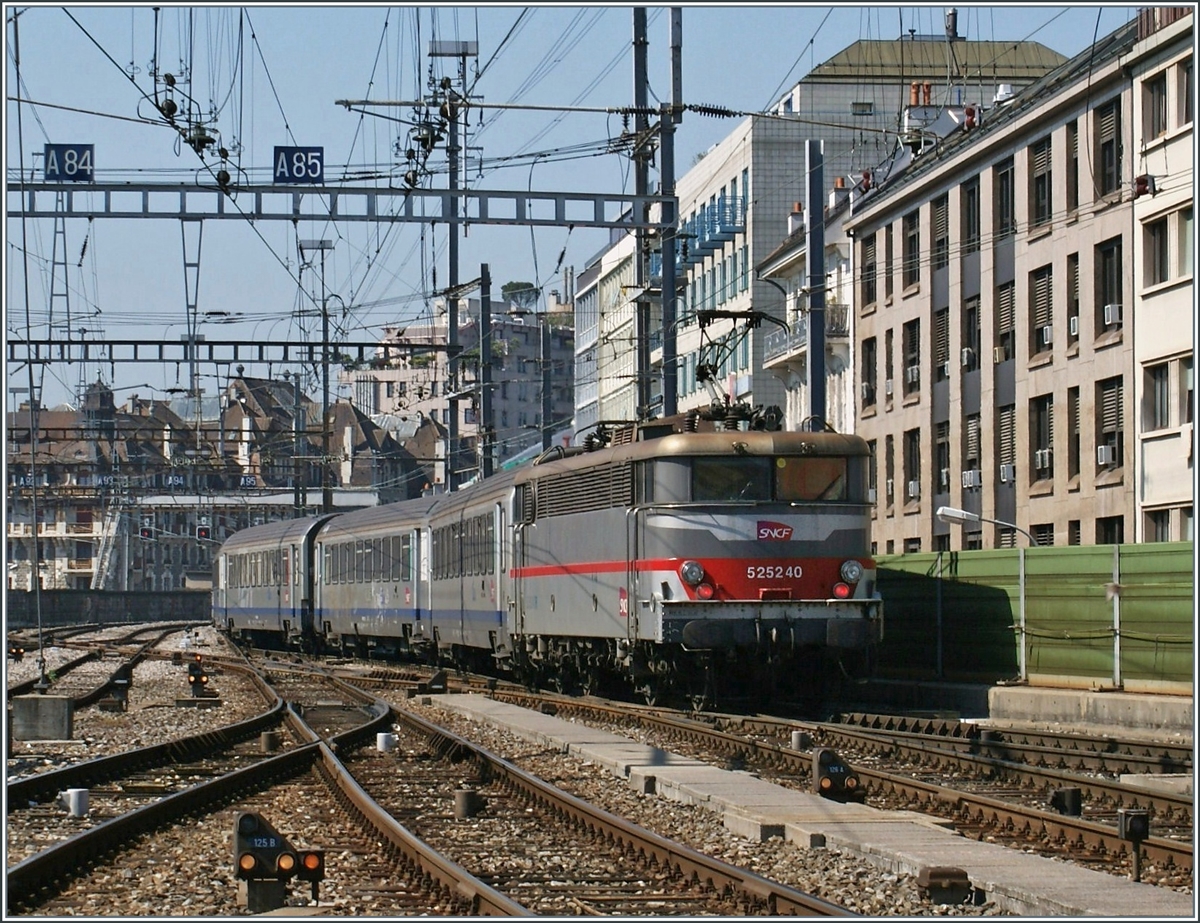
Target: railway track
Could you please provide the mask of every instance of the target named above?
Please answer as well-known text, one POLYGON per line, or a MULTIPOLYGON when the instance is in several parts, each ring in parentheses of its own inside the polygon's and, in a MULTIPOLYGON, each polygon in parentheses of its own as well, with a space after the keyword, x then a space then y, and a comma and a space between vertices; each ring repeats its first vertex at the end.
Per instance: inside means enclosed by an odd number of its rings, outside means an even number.
POLYGON ((832 747, 853 764, 866 787, 871 804, 888 809, 914 809, 951 820, 962 833, 978 838, 993 837, 1023 849, 1030 849, 1122 875, 1130 873, 1131 846, 1118 835, 1117 816, 1121 806, 1149 810, 1153 835, 1140 844, 1141 878, 1168 886, 1192 884, 1192 798, 1119 783, 1101 775, 1086 775, 941 747, 941 738, 925 742, 838 724, 794 722, 732 716, 698 718, 656 709, 550 695, 495 690, 495 698, 528 707, 554 709, 558 716, 603 726, 646 741, 651 736, 661 746, 717 763, 754 770, 772 782, 811 791, 812 747, 832 747), (1067 787, 1080 789, 1082 815, 1067 816, 1049 808, 1051 792, 1067 787), (809 735, 805 748, 797 750, 780 742, 780 726, 809 735))
MULTIPOLYGON (((235 885, 228 859, 231 818, 248 809, 270 815, 298 846, 323 848, 331 859, 325 900, 356 913, 529 914, 528 897, 565 913, 616 912, 615 908, 665 912, 844 914, 839 907, 712 860, 644 831, 634 839, 631 826, 614 817, 584 836, 574 850, 593 863, 607 837, 608 867, 628 862, 628 871, 593 868, 577 882, 553 882, 542 872, 484 869, 475 875, 453 857, 479 863, 469 841, 456 843, 436 823, 423 832, 433 843, 426 842, 378 805, 368 790, 380 786, 394 792, 396 764, 367 747, 394 721, 389 706, 364 692, 304 668, 274 664, 265 676, 281 702, 294 743, 277 755, 256 754, 247 766, 215 765, 217 777, 193 780, 183 789, 149 793, 149 803, 133 805, 136 798, 116 799, 112 815, 19 861, 8 869, 8 909, 22 914, 111 912, 114 905, 136 912, 233 913, 235 885), (163 858, 185 856, 212 876, 209 896, 178 904, 179 876, 161 874, 163 858)), ((570 815, 580 831, 598 823, 596 811, 560 792, 554 808, 546 801, 556 790, 416 718, 403 719, 414 746, 424 741, 426 764, 447 760, 431 778, 435 790, 460 777, 464 760, 472 762, 478 782, 496 786, 489 814, 507 799, 514 833, 501 841, 518 842, 570 815)), ((117 764, 137 765, 138 756, 72 770, 77 780, 115 774, 117 764)), ((54 784, 45 778, 40 783, 43 796, 54 784)), ((155 757, 160 761, 173 752, 169 746, 155 757)), ((292 894, 288 904, 309 902, 292 894)))

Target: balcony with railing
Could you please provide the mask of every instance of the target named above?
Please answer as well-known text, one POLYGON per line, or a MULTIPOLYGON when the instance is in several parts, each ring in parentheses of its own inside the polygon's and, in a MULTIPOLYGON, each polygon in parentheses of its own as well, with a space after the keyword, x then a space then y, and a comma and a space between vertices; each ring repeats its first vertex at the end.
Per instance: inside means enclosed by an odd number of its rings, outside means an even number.
MULTIPOLYGON (((800 351, 807 345, 808 327, 805 317, 794 322, 790 331, 779 329, 772 330, 764 337, 764 362, 769 362, 800 351)), ((849 334, 849 306, 844 304, 834 303, 825 306, 825 330, 826 338, 847 338, 849 334)))

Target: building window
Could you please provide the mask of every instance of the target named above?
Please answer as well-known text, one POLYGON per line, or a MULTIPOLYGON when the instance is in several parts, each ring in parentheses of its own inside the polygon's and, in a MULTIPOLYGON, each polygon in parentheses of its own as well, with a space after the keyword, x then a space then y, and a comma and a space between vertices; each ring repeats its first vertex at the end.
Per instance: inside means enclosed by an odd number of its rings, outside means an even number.
POLYGON ((1096 146, 1098 157, 1096 183, 1099 194, 1104 196, 1119 190, 1121 178, 1121 144, 1120 99, 1118 98, 1096 109, 1096 146))
POLYGON ((997 462, 1000 468, 999 475, 1001 483, 1011 486, 1015 486, 1016 436, 1015 426, 1016 414, 1015 404, 998 408, 997 415, 996 454, 997 462))
POLYGON ((894 483, 895 464, 894 453, 894 437, 890 434, 885 436, 885 494, 886 504, 889 508, 893 505, 895 492, 894 483))
POLYGON ((1151 141, 1164 135, 1168 132, 1167 105, 1167 75, 1165 71, 1143 82, 1143 129, 1146 141, 1151 141))
POLYGON ((853 101, 851 104, 851 114, 857 116, 868 116, 873 114, 873 101, 853 101))
POLYGON ((1194 104, 1193 97, 1193 62, 1190 57, 1180 65, 1178 86, 1180 105, 1180 125, 1192 124, 1193 119, 1194 104))
POLYGON ((861 385, 862 401, 862 407, 873 406, 876 402, 877 342, 875 337, 864 339, 862 353, 861 385))
POLYGON ((861 257, 862 263, 862 296, 864 305, 871 305, 876 301, 877 295, 876 275, 877 271, 876 256, 876 236, 873 232, 863 240, 861 257))
POLYGON ((1180 424, 1185 425, 1193 422, 1193 358, 1189 356, 1180 361, 1180 389, 1181 393, 1180 400, 1180 424))
POLYGON ((1096 249, 1096 329, 1103 331, 1120 328, 1122 324, 1122 243, 1119 237, 1100 244, 1096 249))
POLYGON ((1096 544, 1123 544, 1123 516, 1118 516, 1097 518, 1096 523, 1096 544))
POLYGON ((1069 478, 1076 478, 1080 473, 1080 455, 1081 445, 1080 422, 1080 389, 1076 386, 1068 389, 1068 399, 1067 403, 1068 417, 1067 446, 1067 473, 1069 478))
POLYGON ((1081 520, 1070 520, 1068 523, 1068 545, 1077 546, 1081 544, 1081 520))
POLYGON ((932 233, 933 237, 932 260, 932 269, 936 271, 947 266, 949 262, 949 203, 948 194, 944 194, 932 203, 932 233))
POLYGON ((1053 415, 1054 399, 1052 393, 1032 399, 1030 410, 1030 445, 1032 453, 1031 462, 1035 480, 1052 479, 1054 474, 1053 465, 1053 415))
POLYGON ((1067 185, 1066 194, 1068 211, 1073 212, 1077 210, 1079 203, 1079 164, 1078 141, 1078 120, 1073 120, 1067 124, 1067 185))
POLYGON ((947 381, 950 376, 950 349, 949 345, 950 325, 950 311, 949 307, 936 311, 933 318, 934 326, 933 360, 934 364, 934 381, 947 381))
POLYGON ((962 471, 979 471, 979 413, 967 414, 966 425, 966 437, 962 442, 962 471))
POLYGON ((1016 229, 1015 214, 1015 195, 1013 159, 1011 157, 994 167, 994 200, 995 234, 998 241, 1013 235, 1016 229))
POLYGON ((921 492, 921 458, 920 429, 912 429, 904 432, 904 460, 906 481, 905 486, 905 500, 916 500, 920 498, 921 492))
POLYGON ((1079 338, 1079 258, 1078 253, 1072 253, 1067 256, 1067 320, 1068 324, 1067 343, 1071 344, 1077 342, 1079 338))
POLYGON ((907 395, 919 392, 920 388, 920 319, 904 323, 902 335, 903 339, 902 346, 904 354, 904 386, 903 393, 907 395))
POLYGON ((961 332, 963 345, 960 361, 961 366, 964 371, 973 371, 979 368, 981 341, 980 298, 976 296, 966 299, 963 303, 961 332))
POLYGON ((878 485, 877 476, 877 467, 878 463, 877 454, 877 440, 868 440, 869 455, 868 468, 868 484, 869 496, 873 504, 877 495, 877 489, 878 485))
POLYGON ((1029 300, 1030 322, 1030 356, 1052 349, 1053 341, 1053 316, 1052 295, 1053 279, 1052 266, 1047 265, 1030 273, 1029 282, 1030 287, 1029 300))
POLYGON ((994 358, 996 362, 1001 362, 1014 358, 1015 354, 1015 283, 1009 282, 997 288, 995 316, 996 332, 996 354, 994 358))
POLYGON ((1153 542, 1164 542, 1171 541, 1170 524, 1170 510, 1153 510, 1146 513, 1146 540, 1153 542))
POLYGON ((1168 281, 1169 276, 1168 229, 1168 219, 1164 217, 1144 225, 1144 247, 1145 263, 1144 272, 1146 284, 1151 286, 1168 281))
POLYGON ((891 224, 889 224, 884 228, 885 252, 884 277, 885 285, 885 298, 891 298, 893 294, 893 263, 894 253, 893 238, 891 224))
POLYGON ((1177 264, 1179 277, 1190 277, 1193 273, 1193 207, 1188 207, 1178 212, 1178 255, 1177 264))
POLYGON ((1055 532, 1053 523, 1031 524, 1030 531, 1038 546, 1053 546, 1054 542, 1055 532))
POLYGON ((1123 467, 1123 379, 1119 376, 1098 382, 1096 386, 1097 428, 1097 470, 1123 467))
POLYGON ((961 208, 961 224, 962 242, 961 251, 964 255, 978 251, 980 244, 980 189, 978 175, 962 185, 960 194, 961 208))
POLYGON ((906 288, 919 283, 920 279, 920 244, 919 211, 915 210, 903 217, 903 283, 906 288))
POLYGON ((884 366, 885 388, 885 398, 890 399, 892 395, 893 376, 893 353, 894 341, 893 330, 890 328, 885 331, 884 366))
POLYGON ((942 494, 948 493, 950 489, 951 463, 950 428, 949 422, 941 422, 936 425, 935 432, 935 460, 937 475, 937 481, 935 487, 935 493, 942 494))
POLYGON ((1051 159, 1051 138, 1048 136, 1029 147, 1030 189, 1030 203, 1031 225, 1038 226, 1050 223, 1052 216, 1052 182, 1051 159))

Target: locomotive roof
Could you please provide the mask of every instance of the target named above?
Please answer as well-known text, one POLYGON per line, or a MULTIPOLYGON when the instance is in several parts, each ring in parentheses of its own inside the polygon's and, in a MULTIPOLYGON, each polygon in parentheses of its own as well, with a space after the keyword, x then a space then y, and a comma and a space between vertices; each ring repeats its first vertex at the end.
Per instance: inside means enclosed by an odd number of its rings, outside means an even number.
POLYGON ((752 431, 719 431, 721 432, 675 433, 653 439, 625 444, 545 462, 517 469, 517 483, 526 483, 551 473, 590 467, 600 464, 670 457, 715 456, 836 455, 869 456, 869 448, 861 437, 850 434, 822 432, 752 431))

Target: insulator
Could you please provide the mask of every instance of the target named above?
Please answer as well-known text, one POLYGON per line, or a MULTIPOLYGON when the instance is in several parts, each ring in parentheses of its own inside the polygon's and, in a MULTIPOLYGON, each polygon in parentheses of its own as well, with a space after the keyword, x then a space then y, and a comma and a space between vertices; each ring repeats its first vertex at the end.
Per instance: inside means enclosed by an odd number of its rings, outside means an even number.
POLYGON ((230 181, 230 175, 228 171, 221 169, 216 173, 216 179, 219 186, 223 188, 227 187, 230 181))
POLYGON ((162 101, 158 108, 167 119, 173 118, 177 111, 177 106, 173 99, 168 98, 162 101))

